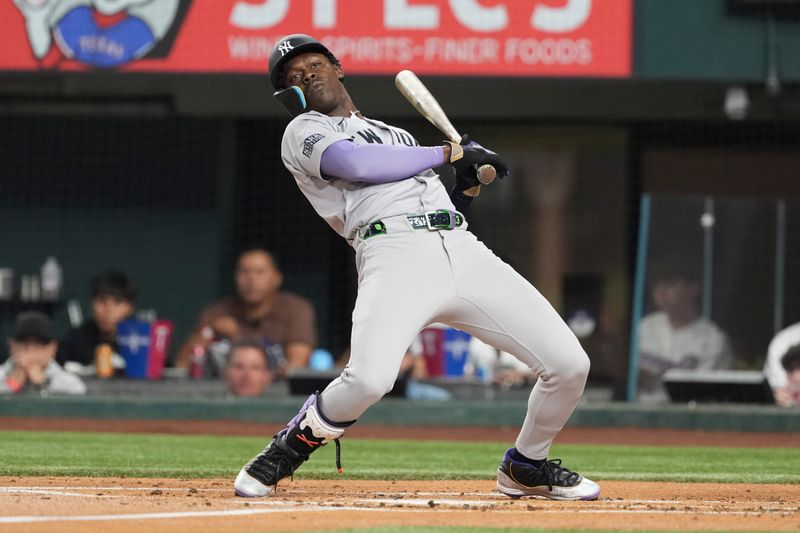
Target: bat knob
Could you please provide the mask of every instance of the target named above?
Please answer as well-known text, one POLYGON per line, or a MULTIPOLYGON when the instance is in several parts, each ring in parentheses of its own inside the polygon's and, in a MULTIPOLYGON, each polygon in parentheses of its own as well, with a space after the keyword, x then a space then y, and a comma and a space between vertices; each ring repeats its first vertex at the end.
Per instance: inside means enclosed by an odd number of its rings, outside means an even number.
POLYGON ((487 164, 479 166, 477 173, 478 181, 483 185, 488 185, 492 183, 496 178, 497 174, 496 169, 492 166, 487 164))

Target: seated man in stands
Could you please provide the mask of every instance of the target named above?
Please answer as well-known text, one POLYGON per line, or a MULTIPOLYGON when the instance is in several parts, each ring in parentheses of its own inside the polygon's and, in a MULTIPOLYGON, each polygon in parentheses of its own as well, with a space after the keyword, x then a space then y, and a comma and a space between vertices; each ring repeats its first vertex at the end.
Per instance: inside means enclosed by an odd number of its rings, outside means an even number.
POLYGON ((117 325, 130 318, 133 313, 137 294, 134 285, 124 273, 112 270, 108 270, 100 273, 93 278, 90 287, 92 318, 78 327, 70 329, 60 341, 56 360, 62 365, 71 361, 86 366, 93 365, 95 360, 95 350, 102 344, 110 345, 114 353, 119 353, 117 343, 117 325))
POLYGON ((269 367, 267 354, 259 339, 242 339, 232 344, 225 370, 225 380, 232 395, 240 397, 254 397, 261 396, 271 383, 274 376, 269 367))
POLYGON ((787 407, 800 406, 800 322, 787 327, 776 334, 770 342, 764 368, 764 373, 773 391, 776 404, 787 407))
POLYGON ((663 373, 672 368, 697 369, 719 369, 730 368, 732 361, 732 351, 726 334, 714 323, 701 316, 699 304, 700 287, 690 265, 686 264, 679 259, 667 260, 656 263, 650 277, 652 284, 652 302, 656 310, 642 318, 639 328, 639 400, 651 403, 667 402, 668 398, 662 379, 663 373))
POLYGON ((275 363, 278 374, 283 374, 288 369, 306 367, 316 340, 315 312, 312 304, 305 298, 280 290, 283 278, 271 253, 261 248, 250 248, 239 254, 235 274, 236 296, 216 302, 203 311, 193 332, 180 349, 175 365, 184 368, 189 366, 193 350, 200 349, 205 350, 223 338, 233 342, 243 337, 259 339, 275 363))
POLYGON ((33 311, 27 311, 19 314, 14 322, 8 343, 10 356, 0 367, 0 393, 17 393, 24 390, 36 390, 43 394, 85 394, 86 388, 80 377, 67 372, 54 360, 58 344, 56 340, 53 325, 46 315, 33 311))

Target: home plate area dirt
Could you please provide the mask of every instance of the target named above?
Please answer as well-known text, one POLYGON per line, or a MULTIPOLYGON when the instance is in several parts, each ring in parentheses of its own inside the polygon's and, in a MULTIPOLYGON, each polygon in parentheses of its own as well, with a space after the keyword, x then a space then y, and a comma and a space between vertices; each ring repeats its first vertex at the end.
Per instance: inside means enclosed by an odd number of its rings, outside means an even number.
POLYGON ((699 483, 601 482, 603 493, 596 502, 558 502, 534 498, 510 499, 494 491, 494 481, 323 481, 298 479, 280 484, 278 492, 265 499, 247 499, 234 497, 230 479, 181 480, 165 479, 51 478, 0 477, 0 530, 7 532, 57 531, 62 532, 162 532, 328 531, 344 528, 397 525, 565 528, 619 530, 654 529, 676 531, 800 531, 800 485, 742 485, 699 483))

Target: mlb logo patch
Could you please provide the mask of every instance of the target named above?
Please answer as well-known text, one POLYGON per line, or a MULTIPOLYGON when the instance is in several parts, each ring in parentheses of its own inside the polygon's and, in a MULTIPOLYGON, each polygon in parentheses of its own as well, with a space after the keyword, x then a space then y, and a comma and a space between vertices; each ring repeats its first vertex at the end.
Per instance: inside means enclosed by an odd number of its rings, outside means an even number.
POLYGON ((323 134, 316 133, 311 135, 304 140, 304 144, 303 153, 306 157, 310 157, 313 150, 314 145, 320 140, 324 138, 323 134))

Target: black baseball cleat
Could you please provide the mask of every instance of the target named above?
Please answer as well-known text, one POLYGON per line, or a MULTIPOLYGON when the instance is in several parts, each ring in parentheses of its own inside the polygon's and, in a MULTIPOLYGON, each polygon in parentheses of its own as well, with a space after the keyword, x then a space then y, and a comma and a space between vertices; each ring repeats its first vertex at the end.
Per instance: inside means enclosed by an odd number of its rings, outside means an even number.
POLYGON ((511 458, 512 447, 506 453, 498 471, 496 487, 500 492, 514 498, 525 496, 536 496, 556 500, 596 500, 601 492, 598 484, 566 468, 562 467, 560 459, 548 460, 538 467, 511 458))
POLYGON ((263 497, 273 493, 279 480, 291 476, 309 457, 292 450, 286 443, 286 434, 284 433, 276 436, 269 445, 242 468, 235 481, 234 486, 236 495, 244 497, 263 497))
POLYGON ((350 422, 340 426, 335 426, 324 418, 317 408, 318 395, 314 393, 308 398, 297 415, 276 435, 268 446, 241 469, 234 482, 234 488, 236 495, 244 497, 263 497, 275 492, 278 481, 291 476, 309 458, 310 454, 333 440, 336 446, 336 465, 341 474, 340 448, 339 439, 350 422))

